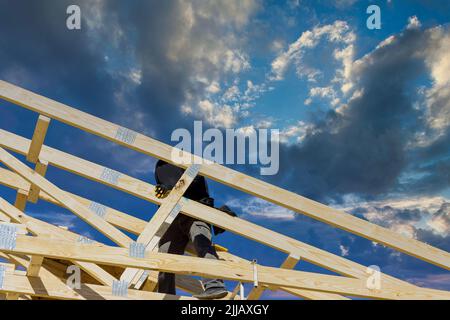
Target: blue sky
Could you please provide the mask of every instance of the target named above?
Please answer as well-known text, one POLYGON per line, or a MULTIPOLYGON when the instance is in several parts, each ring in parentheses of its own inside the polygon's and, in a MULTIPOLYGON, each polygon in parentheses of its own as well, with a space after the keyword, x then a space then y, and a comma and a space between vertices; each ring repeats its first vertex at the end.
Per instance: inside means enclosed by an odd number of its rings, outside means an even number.
MULTIPOLYGON (((280 171, 276 176, 261 176, 254 166, 232 166, 238 170, 338 208, 450 252, 450 56, 450 2, 417 0, 408 1, 302 0, 234 0, 212 1, 188 0, 127 2, 114 0, 50 1, 0 0, 0 78, 169 143, 172 131, 178 128, 191 128, 194 120, 202 120, 206 128, 271 128, 281 130, 280 171), (82 30, 70 32, 66 27, 66 8, 71 4, 79 4, 82 15, 82 30), (368 30, 366 9, 371 3, 381 7, 382 29, 368 30)), ((385 272, 421 285, 450 290, 450 274, 443 270, 276 206, 212 182, 209 187, 218 204, 227 203, 246 219, 366 265, 377 265, 385 272)), ((52 122, 46 144, 153 183, 154 160, 56 122, 52 122)), ((156 209, 154 205, 51 167, 47 178, 62 188, 148 220, 156 209)), ((276 267, 284 260, 283 254, 226 232, 216 240, 234 253, 276 267)), ((28 213, 53 223, 67 225, 75 231, 106 241, 103 237, 65 210, 43 203, 27 206, 28 213)), ((0 101, 0 128, 31 138, 36 118, 36 114, 0 101)), ((296 269, 327 272, 302 261, 296 269)), ((0 186, 0 195, 13 202, 14 192, 0 186)))

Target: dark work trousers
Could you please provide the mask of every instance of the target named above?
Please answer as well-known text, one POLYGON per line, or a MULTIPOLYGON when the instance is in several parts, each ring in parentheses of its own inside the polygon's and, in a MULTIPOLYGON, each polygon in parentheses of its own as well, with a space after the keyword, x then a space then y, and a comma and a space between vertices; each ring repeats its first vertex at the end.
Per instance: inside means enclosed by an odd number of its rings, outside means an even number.
MULTIPOLYGON (((179 214, 168 229, 159 242, 159 252, 164 253, 184 255, 186 247, 191 240, 199 258, 218 259, 218 256, 214 247, 212 244, 212 238, 211 227, 206 223, 181 214, 179 214)), ((175 275, 171 273, 160 272, 158 276, 158 293, 176 294, 175 275)), ((216 279, 214 280, 209 280, 203 279, 202 282, 205 290, 215 287, 223 288, 224 284, 223 280, 216 279)))

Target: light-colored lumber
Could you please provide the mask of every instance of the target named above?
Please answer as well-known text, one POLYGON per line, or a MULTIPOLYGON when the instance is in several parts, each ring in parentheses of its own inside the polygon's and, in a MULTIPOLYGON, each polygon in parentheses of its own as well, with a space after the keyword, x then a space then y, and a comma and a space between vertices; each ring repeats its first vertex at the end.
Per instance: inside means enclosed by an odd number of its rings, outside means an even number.
MULTIPOLYGON (((28 216, 16 210, 6 201, 0 197, 0 209, 7 210, 9 216, 4 214, 7 219, 13 218, 16 222, 27 223, 28 227, 34 234, 49 237, 53 239, 60 239, 68 241, 77 241, 80 236, 36 219, 28 216)), ((113 218, 117 216, 116 222, 123 227, 121 222, 125 222, 125 226, 129 224, 128 230, 137 234, 144 229, 146 222, 137 218, 135 218, 110 208, 106 209, 112 213, 107 218, 113 218), (131 222, 127 221, 131 219, 131 222)), ((79 266, 85 271, 104 285, 111 285, 115 278, 101 268, 94 264, 83 262, 73 261, 73 263, 79 266)), ((8 177, 6 185, 13 188, 18 184, 22 186, 26 187, 28 183, 14 173, 10 171, 0 168, 0 184, 6 182, 1 178, 8 177)), ((192 288, 197 288, 195 279, 185 277, 182 281, 177 282, 177 286, 181 289, 187 292, 198 293, 192 291, 192 288)), ((153 291, 156 285, 157 279, 157 272, 149 271, 149 280, 143 290, 149 291, 153 291)), ((92 203, 90 201, 71 194, 71 196, 76 197, 86 204, 92 203)), ((51 200, 55 203, 59 204, 52 198, 48 196, 47 201, 51 200)))
MULTIPOLYGON (((147 222, 130 215, 87 199, 71 193, 65 192, 71 197, 75 199, 82 204, 89 208, 94 204, 104 210, 104 214, 103 218, 108 222, 115 226, 120 228, 128 232, 138 235, 143 231, 147 222)), ((31 186, 28 182, 13 172, 4 168, 0 168, 0 184, 16 190, 21 189, 26 190, 31 186)), ((45 201, 62 207, 62 204, 54 199, 44 192, 40 192, 39 197, 45 201)))
MULTIPOLYGON (((186 170, 163 203, 145 227, 143 232, 138 237, 137 242, 145 245, 147 250, 152 251, 156 249, 161 238, 168 229, 170 225, 175 219, 181 210, 184 203, 180 201, 186 191, 194 180, 200 167, 198 166, 191 166, 186 170)), ((121 277, 121 281, 126 281, 131 285, 132 283, 136 284, 140 277, 139 274, 140 274, 139 270, 127 268, 121 277)))
MULTIPOLYGON (((29 193, 28 197, 28 201, 32 203, 36 203, 38 201, 39 197, 40 188, 32 183, 29 193)), ((35 172, 37 173, 43 177, 45 177, 48 167, 48 162, 44 160, 40 160, 36 163, 35 172)))
POLYGON ((27 154, 27 161, 34 163, 38 162, 40 152, 45 139, 46 135, 51 119, 42 115, 39 115, 35 128, 35 130, 32 138, 32 142, 30 146, 29 150, 27 154))
MULTIPOLYGON (((68 275, 67 270, 71 262, 65 261, 66 262, 48 259, 44 259, 39 273, 39 277, 56 277, 61 280, 67 279, 68 275)), ((0 252, 0 256, 16 264, 25 268, 29 265, 30 259, 29 257, 24 255, 6 254, 0 252)), ((101 284, 85 272, 81 272, 80 276, 82 283, 95 284, 101 284)))
POLYGON ((15 273, 11 273, 7 272, 4 277, 2 286, 0 292, 10 294, 23 294, 32 296, 53 298, 65 300, 192 300, 192 298, 168 295, 156 293, 133 290, 128 290, 126 297, 113 295, 111 287, 87 284, 81 284, 81 289, 72 289, 59 279, 47 277, 29 277, 15 273))
POLYGON ((128 247, 132 240, 127 236, 104 220, 97 216, 93 216, 86 207, 79 203, 74 199, 70 197, 60 189, 32 170, 4 149, 0 147, 0 161, 17 173, 30 183, 36 185, 41 189, 45 191, 62 204, 69 210, 102 233, 111 240, 124 247, 128 247))
MULTIPOLYGON (((194 218, 201 219, 207 222, 212 223, 237 234, 264 244, 284 252, 294 254, 300 256, 306 261, 311 262, 325 268, 339 273, 343 275, 350 276, 357 278, 363 278, 367 276, 366 267, 344 258, 293 239, 238 218, 232 218, 219 211, 190 200, 183 208, 182 212, 194 218)), ((61 163, 73 163, 72 172, 77 172, 81 175, 87 177, 89 170, 95 170, 96 165, 81 159, 79 161, 84 161, 80 167, 75 167, 76 159, 72 156, 59 154, 55 149, 52 153, 57 155, 54 160, 60 159, 61 163)), ((16 177, 6 172, 1 175, 7 177, 5 184, 13 187, 16 185, 23 186, 26 182, 21 180, 17 181, 16 177)), ((130 177, 127 181, 132 181, 135 186, 129 189, 153 190, 154 187, 138 180, 130 177)), ((394 283, 413 286, 413 285, 382 273, 382 282, 394 283)), ((129 227, 132 225, 138 229, 129 231, 136 233, 145 227, 144 221, 129 217, 133 220, 129 227)), ((160 200, 155 197, 153 193, 147 197, 150 202, 160 204, 160 200)), ((126 217, 115 214, 120 216, 120 221, 128 225, 126 217)), ((47 201, 52 201, 56 204, 59 203, 48 196, 47 201)), ((2 137, 2 133, 0 129, 0 138, 2 137)), ((91 202, 84 199, 85 203, 91 202)), ((106 218, 112 218, 112 214, 106 218)))
MULTIPOLYGON (((289 209, 295 211, 376 242, 390 247, 446 269, 450 269, 450 254, 446 252, 415 240, 403 236, 397 233, 346 213, 332 208, 283 189, 215 163, 202 166, 201 174, 206 177, 289 209)), ((112 123, 75 109, 4 81, 0 81, 0 97, 10 102, 86 131, 148 155, 173 163, 171 157, 173 148, 156 140, 134 132, 129 131, 129 135, 134 139, 126 140, 118 133, 125 129, 112 123)), ((192 155, 192 159, 201 160, 192 155)))
MULTIPOLYGON (((282 264, 280 268, 285 269, 294 269, 300 259, 301 258, 291 255, 290 254, 282 264)), ((247 300, 258 300, 262 295, 267 288, 263 286, 259 286, 254 288, 250 291, 250 292, 247 297, 247 300)))
MULTIPOLYGON (((15 221, 22 223, 24 223, 28 230, 29 230, 36 235, 47 237, 52 239, 76 242, 80 239, 79 235, 70 232, 51 225, 47 223, 28 216, 9 204, 6 200, 0 197, 0 209, 11 218, 15 221)), ((115 278, 100 267, 94 264, 87 262, 83 262, 73 261, 74 264, 77 265, 102 284, 111 286, 115 278)), ((34 267, 31 272, 38 272, 40 268, 34 267)), ((39 258, 37 259, 38 265, 42 264, 39 258)), ((28 273, 29 277, 33 275, 33 273, 28 273)), ((31 259, 33 260, 33 255, 31 259)))
POLYGON ((11 222, 11 219, 6 215, 2 212, 0 212, 0 221, 5 222, 11 222))
POLYGON ((27 270, 27 276, 33 277, 37 277, 39 274, 40 269, 44 259, 44 258, 45 257, 32 255, 27 270))
MULTIPOLYGON (((156 270, 178 274, 196 275, 211 278, 221 277, 228 280, 244 282, 253 282, 253 267, 224 261, 196 258, 192 257, 159 253, 147 252, 144 259, 130 257, 127 249, 115 247, 107 247, 94 244, 75 244, 68 242, 50 240, 43 238, 17 235, 15 249, 5 248, 0 250, 7 253, 22 254, 35 254, 55 259, 74 260, 141 269, 156 270)), ((382 290, 372 290, 367 288, 367 284, 364 280, 274 268, 258 266, 258 278, 262 285, 290 287, 328 292, 360 297, 383 299, 450 299, 450 292, 423 288, 415 288, 408 286, 399 286, 383 285, 382 290)))
MULTIPOLYGON (((332 225, 354 233, 383 244, 396 248, 401 251, 448 269, 450 255, 446 252, 419 242, 402 237, 386 229, 376 226, 347 214, 333 209, 267 184, 239 173, 214 164, 207 164, 201 171, 203 175, 232 186, 270 201, 277 203, 277 199, 270 198, 275 191, 277 196, 281 194, 279 201, 287 208, 305 214, 332 225), (386 242, 378 241, 376 237, 386 238, 386 242), (220 177, 220 174, 229 174, 226 178, 220 177), (407 246, 406 240, 411 241, 410 246, 407 246), (238 181, 244 177, 246 181, 238 181)), ((246 225, 252 234, 245 236, 242 225, 235 225, 239 220, 228 217, 228 219, 211 219, 218 214, 217 210, 211 209, 194 202, 191 209, 188 205, 182 212, 193 217, 209 222, 226 229, 224 225, 228 224, 229 230, 285 252, 302 256, 305 260, 347 276, 358 278, 360 280, 338 277, 320 280, 335 282, 342 288, 324 289, 321 283, 314 283, 315 287, 293 286, 286 285, 288 290, 295 290, 298 294, 302 290, 307 290, 318 293, 333 294, 338 293, 358 296, 380 298, 404 297, 414 290, 419 291, 421 295, 441 294, 434 291, 428 291, 418 288, 386 275, 382 275, 382 281, 383 293, 370 291, 370 295, 366 292, 349 284, 348 281, 359 281, 367 276, 364 267, 331 254, 318 256, 323 252, 321 250, 302 243, 275 233, 276 241, 281 241, 286 238, 286 245, 279 243, 269 243, 262 238, 270 234, 270 230, 260 229, 251 224, 246 225), (286 250, 290 246, 295 246, 295 250, 286 250), (194 210, 196 206, 199 206, 198 210, 194 210), (257 232, 262 230, 262 234, 257 232), (331 261, 329 265, 327 259, 331 261)), ((91 132, 142 152, 156 156, 170 162, 170 159, 166 159, 167 151, 173 151, 170 147, 136 133, 104 121, 107 126, 103 133, 93 130, 91 132), (114 137, 108 132, 108 128, 116 129, 114 137)), ((100 166, 101 171, 93 175, 91 171, 86 177, 111 186, 155 203, 161 203, 154 199, 152 192, 145 196, 145 191, 141 188, 132 189, 128 187, 152 186, 135 179, 130 179, 122 174, 100 166)), ((51 190, 52 184, 45 186, 51 188, 33 194, 34 199, 46 197, 66 207, 74 198, 59 189, 51 190), (60 192, 55 199, 55 191, 60 192), (60 200, 64 196, 68 196, 68 199, 60 200)), ((36 184, 33 175, 26 178, 28 174, 19 160, 8 167, 15 166, 31 187, 42 187, 36 184)), ((102 122, 102 120, 74 110, 73 117, 79 117, 75 122, 79 121, 90 120, 102 122), (92 118, 86 119, 84 115, 92 118)), ((272 289, 279 288, 286 289, 278 283, 263 282, 264 286, 272 289)), ((78 169, 84 165, 72 163, 66 167, 70 167, 78 174, 86 169, 78 169)), ((7 162, 14 162, 5 150, 0 149, 0 159, 3 150, 7 156, 7 162)), ((29 155, 35 137, 29 145, 28 151, 21 153, 29 155)), ((4 82, 0 82, 0 97, 3 89, 4 82)), ((243 280, 229 277, 230 280, 243 281, 248 281, 248 279, 243 280)), ((122 214, 123 222, 131 220, 122 214)), ((92 215, 92 213, 85 215, 88 222, 92 215)), ((80 202, 75 202, 83 208, 87 206, 80 202)), ((0 145, 4 140, 1 136, 5 133, 0 133, 0 145)), ((24 210, 24 206, 18 202, 18 207, 24 210)), ((34 95, 26 90, 25 95, 29 94, 34 95)), ((18 97, 23 98, 24 91, 18 97)), ((316 279, 323 275, 314 275, 316 279)), ((34 98, 45 98, 35 95, 34 98)), ((43 140, 39 148, 43 148, 43 140)), ((109 218, 102 217, 106 222, 109 218)), ((88 126, 94 124, 88 121, 88 126)), ((49 182, 44 179, 44 185, 49 182)), ((7 140, 5 144, 11 144, 7 140)), ((87 210, 81 214, 87 214, 87 210)), ((150 270, 161 270, 157 268, 150 270)), ((86 171, 90 171, 92 166, 86 171)), ((204 276, 204 271, 200 274, 204 276)), ((22 105, 28 108, 30 106, 22 105)), ((43 105, 39 107, 47 107, 43 105)), ((42 155, 42 151, 38 155, 42 155)))
MULTIPOLYGON (((289 287, 280 287, 276 289, 278 289, 289 293, 296 296, 309 300, 350 300, 342 295, 332 293, 301 289, 297 289, 289 287)), ((234 255, 228 252, 218 252, 219 258, 227 261, 248 264, 252 263, 250 261, 234 255)), ((283 262, 282 266, 290 266, 295 262, 295 258, 291 257, 290 259, 289 257, 283 262)), ((231 295, 230 299, 234 299, 239 291, 239 284, 235 288, 234 295, 231 295)), ((398 284, 407 285, 411 285, 408 283, 399 281, 398 279, 398 284)), ((274 287, 271 288, 267 286, 260 286, 257 288, 268 288, 273 289, 274 287)))
POLYGON ((6 300, 19 300, 19 298, 20 294, 18 293, 7 293, 6 296, 6 300))
POLYGON ((21 211, 25 211, 26 206, 27 202, 28 194, 29 194, 27 190, 21 189, 19 189, 17 193, 15 203, 15 207, 19 209, 21 211))

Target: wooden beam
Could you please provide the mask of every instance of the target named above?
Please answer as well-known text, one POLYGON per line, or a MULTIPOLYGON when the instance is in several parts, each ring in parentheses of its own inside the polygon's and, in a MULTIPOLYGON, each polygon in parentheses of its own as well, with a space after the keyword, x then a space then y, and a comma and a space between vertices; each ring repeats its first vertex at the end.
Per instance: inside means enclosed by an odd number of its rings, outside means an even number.
MULTIPOLYGON (((227 252, 221 252, 221 254, 229 255, 229 253, 227 252)), ((322 294, 325 296, 328 294, 324 293, 322 294)), ((320 292, 316 293, 319 294, 320 294, 320 292)), ((56 227, 55 226, 55 228, 56 228, 56 227)))
MULTIPOLYGON (((47 277, 52 273, 52 277, 56 277, 62 280, 67 279, 68 276, 67 271, 68 267, 73 264, 69 261, 58 261, 46 258, 42 265, 39 273, 39 277, 47 277)), ((0 253, 1 256, 4 257, 10 261, 25 268, 27 268, 29 264, 30 258, 24 255, 19 255, 0 253)), ((81 272, 80 279, 82 283, 93 284, 101 284, 85 272, 81 272)))
MULTIPOLYGON (((32 183, 28 197, 28 201, 36 204, 39 198, 40 188, 32 183)), ((37 163, 36 162, 35 172, 42 176, 43 177, 45 177, 47 170, 48 166, 48 162, 44 160, 39 159, 37 163)))
MULTIPOLYGON (((280 268, 285 269, 294 269, 300 259, 301 258, 291 255, 290 254, 282 264, 280 268)), ((263 286, 259 286, 252 289, 247 297, 247 300, 259 300, 262 295, 267 288, 263 286)))
POLYGON ((43 297, 55 299, 70 300, 196 300, 188 297, 175 296, 156 293, 133 290, 128 290, 126 296, 121 296, 113 294, 111 287, 87 284, 80 284, 80 289, 71 289, 62 281, 54 277, 49 277, 48 272, 46 277, 29 277, 19 274, 6 272, 3 279, 3 283, 0 292, 15 295, 19 295, 23 294, 35 297, 43 297))
MULTIPOLYGON (((182 212, 187 215, 219 226, 225 229, 252 240, 257 241, 268 246, 286 253, 290 253, 301 256, 304 260, 340 274, 357 278, 365 278, 367 267, 307 244, 238 218, 233 218, 219 211, 190 200, 183 208, 182 212)), ((65 163, 69 166, 68 170, 86 177, 95 176, 95 171, 99 166, 53 149, 51 154, 56 155, 52 161, 61 165, 65 163), (77 159, 81 163, 76 167, 77 159)), ((113 218, 117 226, 126 225, 131 232, 137 234, 145 228, 146 222, 133 217, 108 210, 107 221, 113 218)), ((133 193, 129 190, 154 190, 154 186, 124 175, 119 185, 124 184, 121 190, 126 192, 133 193)), ((27 182, 15 174, 11 175, 10 171, 4 172, 0 170, 0 179, 5 178, 4 183, 11 187, 24 186, 27 182)), ((416 286, 382 273, 382 282, 394 284, 416 286)), ((161 204, 161 201, 154 196, 153 192, 148 194, 141 191, 140 196, 156 204, 161 204)), ((41 192, 41 195, 46 196, 45 200, 61 206, 59 202, 41 192)), ((90 201, 71 194, 68 195, 87 204, 91 203, 90 201)), ((2 133, 0 128, 0 144, 7 139, 2 140, 2 133)), ((22 145, 18 140, 16 146, 22 145)))
MULTIPOLYGON (((212 162, 202 167, 201 174, 206 177, 217 181, 286 208, 313 218, 376 242, 396 249, 402 252, 444 268, 450 270, 450 254, 446 252, 402 235, 349 214, 332 208, 283 189, 212 162)), ((172 163, 172 147, 153 139, 121 127, 102 119, 93 116, 4 81, 0 81, 0 97, 5 100, 96 135, 137 151, 172 163)), ((202 161, 197 163, 203 163, 202 159, 190 154, 193 161, 202 161)))
MULTIPOLYGON (((287 287, 279 287, 278 289, 289 293, 296 296, 309 300, 351 300, 341 295, 325 292, 321 292, 312 290, 298 289, 287 287)), ((250 261, 234 255, 228 252, 219 252, 219 258, 226 261, 242 263, 246 264, 250 264, 250 261)), ((287 259, 283 264, 283 266, 288 266, 294 261, 291 259, 287 259)), ((229 298, 233 299, 239 291, 239 284, 235 289, 234 294, 229 298)), ((408 283, 398 280, 397 283, 401 285, 406 285, 413 286, 408 283)), ((268 286, 259 286, 261 287, 268 288, 268 286)))
POLYGON ((11 219, 6 215, 2 212, 0 212, 0 221, 5 222, 11 222, 11 219))
MULTIPOLYGON (((214 278, 218 277, 228 280, 244 282, 253 282, 253 267, 218 260, 204 259, 185 256, 146 252, 145 259, 129 257, 129 250, 122 248, 101 246, 89 244, 74 244, 69 242, 57 241, 36 237, 21 236, 17 235, 15 248, 6 248, 0 250, 7 253, 40 255, 55 259, 87 261, 98 264, 112 265, 180 274, 186 274, 214 278)), ((258 279, 262 285, 289 287, 322 291, 360 297, 383 299, 450 299, 450 292, 423 288, 416 288, 409 286, 399 286, 383 285, 381 290, 368 289, 367 280, 326 275, 258 266, 258 279)))
MULTIPOLYGON (((142 244, 150 251, 156 250, 160 239, 165 233, 176 218, 181 210, 186 200, 180 201, 186 191, 195 179, 200 168, 200 166, 193 165, 186 170, 165 200, 146 226, 143 232, 138 236, 137 243, 142 244)), ((130 284, 136 284, 140 277, 139 274, 139 270, 127 268, 121 277, 121 281, 125 281, 130 284)))
MULTIPOLYGON (((53 239, 58 239, 77 242, 80 236, 44 222, 28 216, 17 210, 13 207, 5 200, 0 197, 0 210, 5 210, 9 216, 5 215, 8 219, 13 218, 14 221, 24 223, 28 226, 28 229, 37 235, 49 237, 53 239)), ((116 279, 100 267, 94 264, 83 262, 73 261, 73 263, 81 268, 101 283, 105 285, 111 286, 114 280, 116 279)), ((148 280, 145 284, 144 290, 149 291, 153 291, 157 283, 157 272, 151 271, 150 270, 148 280)), ((17 176, 11 176, 16 174, 4 169, 0 168, 0 180, 4 177, 10 177, 8 184, 10 187, 14 187, 17 179, 23 179, 17 176)), ((184 291, 191 292, 190 290, 195 287, 195 279, 188 280, 183 278, 183 281, 178 282, 177 286, 184 291)), ((139 225, 138 230, 132 228, 133 233, 138 233, 139 230, 143 230, 146 224, 144 220, 133 218, 140 223, 133 222, 129 224, 132 226, 139 225)), ((127 221, 128 216, 132 221, 132 217, 110 208, 107 209, 119 213, 120 218, 116 221, 127 221)), ((27 184, 26 180, 18 183, 22 185, 27 184)), ((80 198, 87 203, 91 203, 91 201, 80 198)), ((108 217, 112 217, 114 215, 108 215, 108 217)))
POLYGON ((0 147, 0 161, 17 173, 30 183, 34 184, 57 200, 76 215, 102 233, 111 240, 124 247, 128 247, 132 241, 129 237, 111 225, 101 218, 92 214, 86 207, 79 203, 74 199, 70 197, 63 191, 38 174, 14 157, 4 149, 0 147))
POLYGON ((27 190, 19 189, 17 193, 15 203, 15 207, 21 211, 25 211, 27 202, 28 194, 29 194, 27 190))
POLYGON ((32 255, 27 270, 27 276, 33 277, 37 277, 39 274, 40 269, 44 259, 44 258, 45 257, 32 255))
MULTIPOLYGON (((0 209, 11 218, 15 221, 25 224, 28 230, 38 236, 42 236, 57 240, 62 240, 77 243, 81 237, 74 233, 67 231, 26 215, 10 205, 7 201, 0 197, 0 209)), ((86 262, 71 261, 76 265, 77 265, 102 284, 111 286, 116 279, 100 267, 94 264, 86 262)), ((31 273, 27 274, 30 276, 37 275, 40 269, 36 266, 33 267, 33 255, 30 264, 32 266, 31 273)), ((35 259, 34 264, 42 264, 39 258, 35 259)))
POLYGON ((27 161, 34 163, 38 162, 40 152, 45 140, 46 135, 51 119, 43 115, 39 115, 35 129, 30 147, 27 156, 27 161))
MULTIPOLYGON (((137 234, 143 231, 147 223, 143 220, 136 218, 110 208, 104 207, 105 211, 110 212, 105 218, 108 222, 115 223, 117 227, 124 228, 130 232, 137 234)), ((280 288, 283 290, 287 290, 291 293, 298 296, 309 299, 314 299, 329 300, 334 299, 336 300, 345 298, 336 294, 316 292, 305 290, 286 288, 280 288)), ((17 188, 21 186, 26 188, 27 182, 20 177, 8 170, 0 168, 0 184, 4 184, 12 188, 17 188)), ((144 282, 143 290, 152 291, 156 288, 158 271, 148 271, 148 281, 144 282)), ((249 261, 234 256, 222 249, 223 250, 218 250, 219 258, 229 261, 239 261, 249 263, 249 261)), ((73 194, 68 194, 88 206, 92 201, 77 196, 73 194)), ((45 200, 60 205, 60 204, 50 197, 42 194, 40 195, 46 197, 45 200)), ((189 292, 191 285, 187 287, 181 287, 184 285, 185 281, 179 283, 181 289, 189 292)), ((136 282, 134 288, 139 289, 140 284, 136 282)), ((194 252, 194 249, 187 247, 188 251, 194 252)), ((195 281, 191 277, 191 281, 195 281)))
POLYGON ((19 298, 20 294, 18 293, 7 293, 6 296, 6 300, 19 300, 19 298))

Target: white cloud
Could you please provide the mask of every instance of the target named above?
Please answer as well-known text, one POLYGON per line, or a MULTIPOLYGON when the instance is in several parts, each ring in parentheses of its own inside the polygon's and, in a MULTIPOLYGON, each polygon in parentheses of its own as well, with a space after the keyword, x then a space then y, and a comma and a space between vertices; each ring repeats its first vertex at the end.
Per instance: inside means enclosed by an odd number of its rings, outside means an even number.
POLYGON ((229 87, 226 91, 222 97, 222 100, 226 102, 237 101, 239 98, 241 93, 239 87, 236 85, 232 85, 234 86, 229 87))
POLYGON ((301 65, 303 64, 302 57, 306 50, 315 48, 321 39, 325 38, 332 43, 350 45, 354 42, 356 37, 346 22, 337 20, 332 24, 323 26, 319 26, 307 31, 303 32, 301 36, 295 42, 290 45, 288 49, 273 60, 272 65, 272 71, 269 78, 276 81, 283 80, 287 69, 291 64, 295 64, 297 68, 297 73, 303 77, 305 70, 308 71, 311 76, 311 69, 305 68, 301 65))
POLYGON ((450 235, 450 200, 443 197, 417 197, 389 199, 378 201, 362 202, 359 198, 349 195, 345 197, 345 204, 337 208, 350 212, 362 213, 366 219, 372 222, 386 227, 398 233, 411 238, 417 238, 417 233, 419 229, 430 231, 445 238, 450 235))
POLYGON ((215 94, 220 92, 221 90, 220 84, 216 81, 214 81, 210 83, 210 84, 206 89, 207 92, 210 93, 215 94))
POLYGON ((418 18, 417 16, 411 16, 413 17, 409 17, 408 22, 407 29, 416 29, 421 27, 421 23, 418 18))
POLYGON ((191 82, 193 87, 186 93, 186 100, 180 107, 183 114, 195 115, 205 121, 215 126, 226 127, 234 125, 242 107, 239 103, 241 92, 233 79, 239 79, 240 74, 251 68, 250 60, 244 48, 245 39, 240 32, 248 23, 251 16, 260 8, 257 0, 178 0, 179 5, 180 19, 182 23, 175 38, 170 43, 169 55, 174 64, 189 61, 189 65, 192 70, 191 82), (234 83, 230 87, 229 83, 234 83))
POLYGON ((216 127, 227 128, 232 128, 235 124, 237 120, 235 113, 231 106, 227 105, 220 105, 217 103, 207 100, 203 100, 199 102, 198 106, 202 113, 206 121, 216 127))
POLYGON ((299 121, 294 125, 288 127, 280 131, 280 142, 286 144, 297 144, 303 142, 307 135, 316 133, 316 129, 314 125, 310 123, 307 123, 303 121, 299 121))
POLYGON ((258 9, 259 5, 257 1, 251 0, 192 0, 191 2, 196 6, 196 14, 201 18, 210 20, 214 19, 217 23, 228 27, 232 25, 239 28, 244 27, 248 22, 250 15, 258 9))
POLYGON ((354 43, 357 37, 346 22, 337 20, 332 24, 316 27, 311 30, 305 31, 295 42, 290 45, 288 49, 280 54, 273 60, 271 72, 268 78, 273 81, 282 81, 289 66, 294 65, 298 76, 307 79, 309 83, 314 84, 318 82, 323 73, 319 70, 322 66, 315 67, 307 63, 305 57, 306 53, 318 46, 319 42, 325 39, 336 47, 331 58, 340 63, 341 67, 337 68, 334 77, 331 82, 322 87, 317 86, 310 88, 310 93, 304 103, 309 106, 316 98, 323 99, 328 99, 331 107, 335 108, 339 107, 342 99, 338 93, 338 89, 345 95, 349 93, 353 87, 351 79, 354 55, 354 43), (339 89, 333 88, 339 85, 339 89))
POLYGON ((341 244, 339 247, 341 253, 341 257, 342 256, 344 257, 349 255, 350 248, 349 250, 349 248, 344 246, 341 244))
POLYGON ((138 69, 132 69, 129 74, 129 77, 132 82, 138 85, 140 85, 142 82, 142 70, 138 69))
POLYGON ((295 220, 296 213, 287 209, 268 202, 263 200, 259 198, 247 198, 243 200, 241 199, 235 199, 227 202, 228 206, 238 208, 245 215, 256 218, 276 220, 295 220))
POLYGON ((424 147, 428 146, 445 134, 450 127, 450 35, 447 28, 437 27, 427 31, 431 43, 428 50, 424 53, 426 63, 429 69, 431 78, 433 83, 431 87, 422 89, 418 92, 423 96, 423 104, 425 111, 425 120, 427 124, 427 130, 423 132, 419 132, 411 145, 413 147, 424 147))
POLYGON ((46 213, 38 213, 30 212, 29 215, 38 219, 41 219, 47 222, 56 226, 66 227, 69 229, 73 229, 76 227, 76 223, 79 218, 75 215, 70 213, 66 213, 50 211, 46 213))

